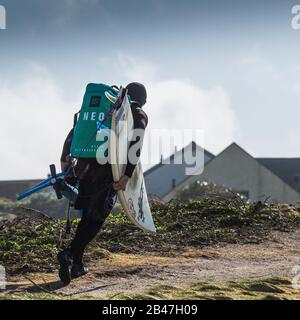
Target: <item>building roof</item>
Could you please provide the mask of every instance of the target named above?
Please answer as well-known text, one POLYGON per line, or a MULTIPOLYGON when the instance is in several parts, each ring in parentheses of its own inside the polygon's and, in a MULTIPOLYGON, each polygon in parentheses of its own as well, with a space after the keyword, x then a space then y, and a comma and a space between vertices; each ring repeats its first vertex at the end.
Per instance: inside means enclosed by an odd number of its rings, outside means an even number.
POLYGON ((194 142, 193 142, 173 154, 148 170, 144 173, 145 181, 147 192, 149 196, 157 196, 162 198, 166 194, 167 194, 174 188, 174 184, 176 185, 180 183, 187 178, 186 173, 186 168, 190 167, 190 165, 184 162, 185 158, 183 157, 183 164, 176 164, 174 160, 184 155, 184 152, 192 149, 192 153, 198 149, 204 152, 204 163, 210 160, 214 155, 200 147, 194 142))
MULTIPOLYGON (((218 162, 224 153, 234 150, 243 153, 247 157, 245 158, 251 159, 260 165, 265 170, 270 173, 280 181, 288 186, 290 190, 295 192, 299 194, 300 192, 299 188, 295 188, 295 182, 293 182, 291 186, 286 180, 291 180, 291 172, 293 174, 298 172, 298 176, 300 181, 299 166, 299 159, 270 159, 259 159, 255 158, 236 143, 234 142, 227 147, 216 156, 211 159, 205 163, 205 168, 203 174, 201 174, 202 178, 206 176, 206 168, 210 167, 216 160, 218 162), (272 165, 271 167, 270 162, 272 165), (274 165, 277 164, 277 166, 274 165)), ((186 185, 189 184, 199 178, 199 176, 190 176, 180 182, 173 191, 171 191, 163 197, 168 200, 173 196, 174 191, 180 189, 186 185)), ((227 171, 227 180, 231 182, 231 179, 227 171)), ((227 183, 222 183, 219 185, 227 185, 227 183)))
MULTIPOLYGON (((179 154, 181 153, 190 146, 190 144, 186 146, 178 151, 174 151, 176 152, 174 153, 167 158, 155 165, 150 168, 146 171, 145 170, 144 175, 145 177, 155 171, 161 167, 165 166, 167 162, 172 163, 173 160, 174 162, 175 154, 179 154)), ((214 155, 205 149, 204 150, 204 156, 211 159, 215 157, 215 155, 214 155)), ((194 141, 191 142, 192 146, 194 152, 196 149, 197 148, 202 149, 201 147, 197 145, 194 141)))
POLYGON ((297 191, 300 192, 300 158, 257 158, 258 161, 270 170, 279 177, 290 186, 297 191))
POLYGON ((0 180, 0 183, 3 184, 11 184, 11 183, 15 184, 22 183, 20 184, 27 183, 38 183, 44 180, 42 179, 29 179, 19 180, 15 180, 11 179, 13 180, 0 180))

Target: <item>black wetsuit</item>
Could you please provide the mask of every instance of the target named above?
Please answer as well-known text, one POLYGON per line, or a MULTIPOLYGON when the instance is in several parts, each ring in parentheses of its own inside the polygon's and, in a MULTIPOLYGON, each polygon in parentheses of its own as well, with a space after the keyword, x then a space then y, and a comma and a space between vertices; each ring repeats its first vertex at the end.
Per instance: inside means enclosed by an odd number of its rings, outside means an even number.
MULTIPOLYGON (((79 159, 75 171, 80 178, 79 187, 79 194, 74 207, 82 210, 82 218, 78 225, 75 236, 70 245, 71 253, 73 257, 73 263, 77 264, 81 264, 84 251, 88 243, 96 236, 113 207, 114 201, 114 197, 116 193, 112 186, 113 181, 111 164, 99 165, 96 159, 79 159)), ((145 112, 136 103, 132 103, 131 106, 135 129, 145 129, 148 122, 148 118, 145 112)), ((70 149, 73 133, 73 128, 68 135, 64 144, 61 161, 65 162, 70 153, 70 149)), ((128 163, 124 174, 131 178, 137 162, 135 163, 128 163)), ((143 139, 142 137, 130 143, 130 147, 138 143, 137 157, 141 156, 140 155, 143 139)))

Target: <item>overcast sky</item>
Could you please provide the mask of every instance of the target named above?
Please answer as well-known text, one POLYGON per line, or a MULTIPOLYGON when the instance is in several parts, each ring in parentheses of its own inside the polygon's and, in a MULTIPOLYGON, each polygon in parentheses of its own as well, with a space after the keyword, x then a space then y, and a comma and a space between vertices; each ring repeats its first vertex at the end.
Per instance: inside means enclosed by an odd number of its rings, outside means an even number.
POLYGON ((299 143, 300 129, 300 68, 299 64, 300 42, 300 32, 291 28, 291 9, 298 1, 268 0, 253 1, 231 0, 188 1, 154 0, 147 1, 135 0, 124 1, 92 0, 0 0, 0 4, 5 6, 7 14, 7 30, 0 30, 0 146, 1 150, 0 167, 0 180, 7 179, 39 178, 45 176, 49 163, 58 163, 62 145, 65 137, 72 125, 73 113, 79 110, 86 83, 92 82, 125 85, 132 80, 145 83, 149 92, 149 98, 144 110, 149 114, 150 128, 199 128, 205 131, 205 148, 216 154, 235 141, 255 157, 300 157, 299 143))

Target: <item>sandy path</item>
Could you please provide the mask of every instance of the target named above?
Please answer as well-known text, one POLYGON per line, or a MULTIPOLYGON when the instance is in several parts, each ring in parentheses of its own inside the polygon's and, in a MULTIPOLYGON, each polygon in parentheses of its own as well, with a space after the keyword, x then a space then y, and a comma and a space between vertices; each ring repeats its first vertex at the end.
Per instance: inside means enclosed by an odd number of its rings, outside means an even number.
MULTIPOLYGON (((197 249, 191 248, 173 257, 168 257, 122 254, 113 254, 110 260, 100 260, 90 267, 90 273, 80 279, 75 279, 68 287, 62 287, 55 274, 33 274, 28 276, 33 280, 47 290, 51 291, 60 292, 66 295, 73 295, 82 294, 102 297, 114 295, 119 292, 129 293, 136 292, 142 292, 157 284, 166 284, 181 287, 198 281, 209 282, 223 282, 229 280, 235 280, 257 278, 263 278, 275 276, 293 277, 292 268, 296 265, 300 265, 300 230, 292 233, 273 232, 268 241, 258 244, 214 246, 203 249, 197 249)), ((30 287, 35 288, 28 281, 18 278, 13 278, 9 280, 16 285, 8 286, 8 290, 21 291, 30 287)))

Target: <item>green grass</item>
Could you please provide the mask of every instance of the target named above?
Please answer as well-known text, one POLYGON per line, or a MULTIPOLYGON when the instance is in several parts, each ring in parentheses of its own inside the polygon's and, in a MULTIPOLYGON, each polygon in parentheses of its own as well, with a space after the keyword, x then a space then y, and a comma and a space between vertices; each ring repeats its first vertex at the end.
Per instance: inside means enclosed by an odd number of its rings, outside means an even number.
MULTIPOLYGON (((127 296, 127 299, 136 300, 150 299, 185 300, 195 299, 206 300, 262 300, 266 299, 279 300, 291 299, 292 300, 300 300, 300 291, 293 289, 290 280, 283 278, 268 278, 270 279, 239 281, 233 281, 220 284, 211 284, 202 282, 194 284, 186 288, 181 288, 169 286, 156 286, 142 294, 127 296)), ((114 299, 118 299, 117 295, 114 299)))
POLYGON ((248 280, 244 281, 231 281, 223 283, 213 284, 202 282, 192 284, 184 288, 167 285, 158 285, 139 293, 126 293, 122 292, 107 296, 98 296, 76 295, 68 296, 60 294, 50 294, 42 292, 38 293, 20 292, 21 293, 0 294, 0 300, 96 300, 100 299, 113 300, 189 300, 276 300, 300 300, 300 290, 293 289, 291 282, 287 278, 273 278, 248 280))
POLYGON ((91 296, 83 296, 85 295, 79 296, 68 296, 56 294, 44 293, 35 293, 21 292, 23 293, 5 294, 1 294, 0 292, 0 300, 95 300, 99 299, 99 298, 91 296))
MULTIPOLYGON (((280 205, 260 205, 259 209, 255 204, 246 203, 236 200, 219 200, 208 198, 194 201, 178 202, 171 202, 167 204, 157 204, 152 206, 153 217, 157 228, 157 235, 146 234, 131 223, 124 214, 110 215, 107 220, 102 230, 94 242, 90 245, 86 257, 86 262, 96 258, 109 258, 109 252, 138 253, 153 252, 162 255, 174 255, 169 246, 176 247, 177 252, 187 246, 201 247, 217 243, 256 243, 265 239, 272 230, 290 231, 299 226, 300 222, 300 214, 294 207, 283 211, 280 205)), ((6 221, 0 222, 0 264, 4 265, 9 274, 43 271, 53 271, 56 267, 56 256, 59 250, 67 245, 74 234, 78 221, 74 221, 72 234, 68 236, 64 233, 65 221, 59 222, 34 213, 30 212, 20 216, 12 222, 6 221)))

